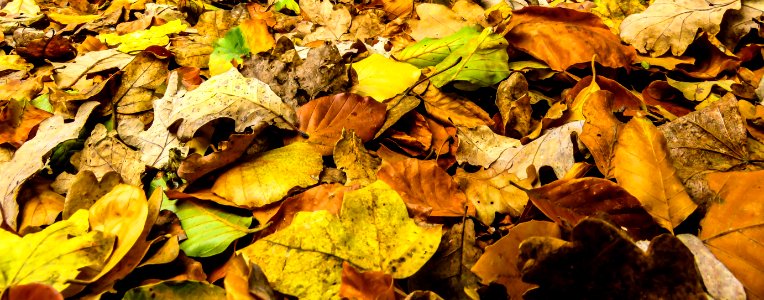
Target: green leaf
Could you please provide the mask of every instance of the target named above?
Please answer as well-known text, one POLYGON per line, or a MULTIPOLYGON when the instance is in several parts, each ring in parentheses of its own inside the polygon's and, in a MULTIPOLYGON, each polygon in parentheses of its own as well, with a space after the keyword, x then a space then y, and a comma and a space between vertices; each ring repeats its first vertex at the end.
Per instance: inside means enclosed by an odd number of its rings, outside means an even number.
POLYGON ((411 276, 427 262, 437 249, 441 238, 441 226, 420 227, 410 218, 405 204, 398 193, 381 180, 362 189, 345 192, 339 218, 325 210, 312 212, 298 212, 289 226, 257 241, 253 244, 239 251, 262 268, 272 286, 278 291, 305 299, 339 299, 338 295, 341 278, 343 261, 350 262, 356 269, 381 271, 399 279, 411 276))
POLYGON ((162 299, 186 299, 209 300, 221 300, 226 299, 226 293, 223 288, 207 283, 192 281, 166 281, 158 283, 136 287, 130 290, 124 295, 123 300, 139 300, 162 299))
MULTIPOLYGON (((508 43, 504 37, 500 35, 492 33, 491 28, 485 28, 480 35, 473 38, 464 45, 450 54, 435 67, 435 72, 444 71, 430 79, 435 86, 440 87, 452 81, 463 81, 477 87, 484 87, 493 85, 508 77, 510 73, 508 65, 508 55, 506 51, 508 43)), ((470 85, 462 86, 457 85, 456 88, 469 89, 470 85)))
POLYGON ((297 14, 300 14, 300 8, 298 4, 293 0, 276 0, 273 5, 274 5, 274 9, 275 11, 279 11, 285 8, 291 10, 297 14))
POLYGON ((40 109, 48 112, 53 113, 53 107, 49 99, 49 94, 47 93, 41 95, 30 101, 31 104, 36 107, 40 109))
POLYGON ((234 60, 238 63, 242 63, 243 61, 242 57, 250 53, 250 52, 243 34, 239 26, 237 26, 228 31, 223 38, 218 39, 214 44, 214 50, 210 56, 209 67, 212 76, 223 73, 233 67, 230 61, 234 60))
POLYGON ((439 63, 455 50, 461 47, 471 39, 481 34, 475 26, 465 26, 459 31, 447 37, 438 39, 426 38, 414 44, 407 47, 393 56, 399 61, 405 62, 421 68, 437 65, 439 63))
POLYGON ((25 235, 23 238, 4 230, 0 230, 0 254, 0 294, 10 286, 37 282, 47 284, 60 291, 71 285, 68 281, 76 278, 84 267, 99 267, 111 253, 115 238, 98 231, 87 232, 89 227, 87 210, 79 210, 68 219, 53 224, 40 232, 25 235))
POLYGON ((233 241, 249 233, 258 231, 260 229, 249 229, 252 222, 252 216, 243 216, 229 212, 231 209, 224 209, 216 206, 210 202, 190 200, 183 200, 176 203, 176 214, 181 221, 181 225, 188 238, 180 244, 180 248, 189 256, 194 257, 206 257, 218 254, 224 251, 229 245, 233 241))

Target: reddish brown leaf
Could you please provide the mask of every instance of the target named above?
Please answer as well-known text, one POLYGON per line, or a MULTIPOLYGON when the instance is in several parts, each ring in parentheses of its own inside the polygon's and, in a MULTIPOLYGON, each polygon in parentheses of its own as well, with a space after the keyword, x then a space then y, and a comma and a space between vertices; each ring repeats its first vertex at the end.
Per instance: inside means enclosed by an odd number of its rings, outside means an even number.
POLYGON ((463 192, 458 189, 456 184, 451 177, 432 160, 407 159, 402 161, 391 163, 384 161, 380 169, 377 173, 378 178, 388 184, 399 193, 404 200, 410 212, 418 217, 459 217, 465 214, 466 197, 463 192))
POLYGON ((573 226, 586 217, 594 216, 607 218, 617 225, 626 228, 631 236, 640 239, 650 238, 660 231, 659 227, 653 220, 652 216, 644 209, 639 201, 625 190, 616 184, 608 180, 597 178, 581 178, 579 179, 562 179, 541 187, 527 191, 530 199, 546 216, 553 220, 561 226, 573 226))
POLYGON ((2 298, 9 300, 24 300, 28 299, 43 300, 64 300, 63 296, 54 288, 52 286, 40 283, 30 283, 11 287, 6 291, 7 295, 7 298, 2 298))
POLYGON ((612 113, 613 94, 605 90, 600 90, 592 94, 585 103, 583 110, 585 121, 580 138, 590 151, 600 172, 608 178, 613 178, 612 162, 615 147, 621 128, 624 124, 619 121, 612 113))
POLYGON ((629 66, 636 58, 636 51, 632 47, 622 45, 619 37, 613 34, 600 18, 593 14, 564 8, 553 8, 537 6, 528 6, 518 11, 514 11, 505 36, 510 44, 545 62, 554 70, 562 71, 576 64, 592 62, 592 58, 603 66, 616 68, 629 66))
POLYGON ((646 104, 664 109, 677 117, 681 117, 691 112, 691 110, 681 105, 683 101, 686 102, 681 92, 670 86, 667 81, 661 81, 652 81, 641 93, 646 104))
POLYGON ((378 271, 374 271, 360 272, 354 268, 347 262, 343 262, 342 281, 340 288, 339 296, 352 299, 369 300, 395 300, 396 298, 393 286, 393 279, 391 275, 378 271))
MULTIPOLYGON (((369 98, 350 93, 344 93, 335 95, 322 97, 309 102, 301 107, 297 111, 300 124, 299 129, 309 135, 307 142, 315 145, 324 156, 332 154, 334 146, 339 139, 343 130, 353 130, 365 143, 373 138, 384 122, 386 114, 386 105, 369 98)), ((304 138, 298 137, 293 140, 303 140, 304 138)))
POLYGON ((77 51, 73 46, 69 40, 61 35, 55 35, 49 38, 45 36, 27 41, 23 44, 17 44, 15 49, 19 55, 31 61, 41 61, 46 59, 52 61, 60 62, 69 60, 73 58, 77 55, 77 51))
POLYGON ((297 212, 304 211, 313 211, 326 210, 334 214, 338 214, 342 204, 344 193, 347 191, 354 190, 354 188, 346 187, 339 184, 327 184, 317 186, 307 190, 300 194, 290 197, 283 201, 277 212, 270 219, 271 225, 262 231, 262 236, 270 234, 288 226, 291 222, 297 212))
POLYGON ((253 141, 256 135, 252 134, 232 134, 229 141, 222 141, 216 149, 220 150, 204 156, 194 153, 190 155, 182 161, 177 171, 178 175, 190 183, 211 172, 233 162, 240 157, 253 141))

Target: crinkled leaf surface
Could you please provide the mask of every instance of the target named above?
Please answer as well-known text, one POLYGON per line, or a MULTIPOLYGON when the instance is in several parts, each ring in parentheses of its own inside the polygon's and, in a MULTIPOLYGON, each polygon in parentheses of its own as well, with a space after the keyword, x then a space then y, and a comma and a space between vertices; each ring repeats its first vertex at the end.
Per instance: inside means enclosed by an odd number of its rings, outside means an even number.
POLYGON ((220 118, 230 118, 236 122, 235 131, 241 132, 250 127, 254 132, 258 132, 268 125, 272 124, 285 129, 295 129, 297 121, 294 107, 282 101, 267 85, 256 79, 243 77, 235 68, 224 73, 213 77, 206 81, 190 92, 178 93, 173 100, 173 106, 169 116, 170 125, 180 121, 180 125, 176 133, 182 142, 191 139, 198 128, 213 120, 220 118))
POLYGON ((701 30, 711 36, 716 35, 720 30, 720 24, 726 11, 741 9, 741 1, 735 0, 655 0, 644 12, 631 15, 624 19, 620 26, 620 37, 626 42, 631 44, 642 53, 649 53, 654 57, 660 56, 670 50, 673 55, 678 56, 683 54, 687 48, 695 39, 697 31, 701 30))
POLYGON ((26 235, 23 238, 4 230, 0 230, 0 249, 4 255, 0 261, 0 292, 11 286, 16 285, 35 282, 46 283, 61 291, 70 285, 67 281, 76 278, 83 267, 100 267, 112 251, 114 237, 99 231, 88 232, 88 213, 84 210, 80 210, 67 220, 55 223, 42 231, 26 235))
POLYGON ((323 169, 323 162, 321 154, 311 145, 303 142, 297 142, 283 147, 268 151, 249 161, 230 169, 218 177, 211 189, 214 193, 240 206, 253 208, 261 207, 279 200, 286 196, 293 187, 306 187, 318 183, 318 176, 323 169))
POLYGON ((519 179, 516 175, 506 171, 498 171, 495 169, 487 169, 478 171, 470 174, 462 169, 457 169, 454 179, 458 184, 460 188, 466 194, 467 198, 476 209, 477 217, 485 224, 493 224, 496 213, 507 214, 511 216, 519 216, 528 202, 528 198, 527 194, 509 183, 513 182, 527 189, 532 188, 537 180, 534 170, 530 169, 531 173, 527 173, 527 178, 519 179))
POLYGON ((257 241, 240 252, 262 267, 268 279, 278 291, 306 299, 338 299, 342 270, 342 262, 346 261, 361 270, 376 270, 390 274, 395 278, 406 278, 418 270, 434 253, 440 241, 441 233, 440 226, 419 227, 408 216, 405 204, 399 195, 384 182, 378 181, 362 189, 346 192, 339 218, 325 211, 297 213, 289 227, 257 241))

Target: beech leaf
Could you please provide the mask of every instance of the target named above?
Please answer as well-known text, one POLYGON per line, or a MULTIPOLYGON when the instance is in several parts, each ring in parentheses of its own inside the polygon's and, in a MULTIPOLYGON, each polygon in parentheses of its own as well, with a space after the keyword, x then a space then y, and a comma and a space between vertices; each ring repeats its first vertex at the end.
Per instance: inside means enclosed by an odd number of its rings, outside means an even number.
POLYGON ((475 89, 470 87, 484 87, 493 85, 509 76, 508 57, 506 50, 508 44, 505 38, 497 34, 493 33, 492 29, 486 28, 479 35, 472 38, 463 45, 452 52, 436 65, 434 72, 443 72, 433 76, 430 80, 435 86, 441 87, 450 82, 457 81, 456 88, 475 89), (464 87, 464 82, 469 83, 468 87, 464 87))
POLYGON ((352 91, 362 96, 369 96, 380 102, 393 97, 407 89, 419 79, 421 72, 418 68, 409 64, 395 61, 378 54, 374 54, 357 63, 353 64, 353 68, 357 74, 358 83, 352 87, 352 91))

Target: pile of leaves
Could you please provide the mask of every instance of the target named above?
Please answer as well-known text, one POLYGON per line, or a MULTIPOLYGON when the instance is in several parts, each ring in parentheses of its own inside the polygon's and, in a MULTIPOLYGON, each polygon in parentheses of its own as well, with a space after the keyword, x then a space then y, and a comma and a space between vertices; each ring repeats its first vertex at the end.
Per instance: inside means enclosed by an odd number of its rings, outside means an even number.
POLYGON ((0 213, 0 291, 3 299, 146 299, 150 298, 193 299, 521 299, 764 298, 764 67, 763 4, 752 0, 642 0, 370 1, 288 0, 239 2, 196 0, 0 0, 0 104, 0 213))

